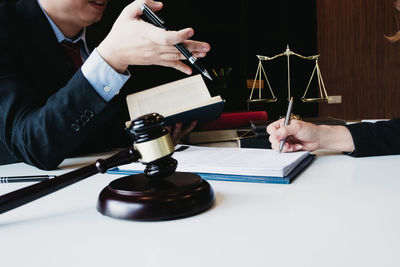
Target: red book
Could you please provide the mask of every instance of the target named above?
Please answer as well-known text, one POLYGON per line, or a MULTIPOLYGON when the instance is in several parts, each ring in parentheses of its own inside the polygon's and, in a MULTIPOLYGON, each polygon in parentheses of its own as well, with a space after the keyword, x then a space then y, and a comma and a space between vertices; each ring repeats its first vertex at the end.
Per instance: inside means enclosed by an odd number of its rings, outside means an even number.
POLYGON ((250 126, 250 120, 260 120, 267 121, 268 117, 266 111, 244 111, 242 112, 230 112, 222 113, 218 119, 205 123, 200 124, 197 128, 199 130, 212 130, 229 129, 250 126))

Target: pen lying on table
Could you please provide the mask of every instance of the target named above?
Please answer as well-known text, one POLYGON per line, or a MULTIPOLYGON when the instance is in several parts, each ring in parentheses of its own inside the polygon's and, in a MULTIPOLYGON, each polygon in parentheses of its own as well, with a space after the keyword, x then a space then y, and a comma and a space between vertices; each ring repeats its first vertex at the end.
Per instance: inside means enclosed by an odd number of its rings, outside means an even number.
POLYGON ((31 176, 20 176, 4 177, 0 177, 0 183, 6 183, 25 182, 37 182, 46 180, 51 179, 57 177, 54 175, 35 175, 31 176))

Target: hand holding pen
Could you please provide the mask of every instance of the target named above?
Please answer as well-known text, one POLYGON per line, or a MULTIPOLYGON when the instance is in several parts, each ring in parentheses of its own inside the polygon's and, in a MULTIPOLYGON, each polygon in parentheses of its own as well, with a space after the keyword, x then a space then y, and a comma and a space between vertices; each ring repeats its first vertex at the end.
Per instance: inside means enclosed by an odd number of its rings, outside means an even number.
POLYGON ((267 126, 267 132, 269 135, 269 140, 273 149, 277 151, 289 152, 293 152, 301 150, 312 151, 321 147, 321 140, 324 132, 319 128, 324 125, 318 125, 300 120, 295 119, 291 120, 291 113, 293 105, 293 98, 289 102, 286 117, 271 123, 267 126))
POLYGON ((136 0, 126 6, 114 23, 112 28, 108 34, 96 49, 99 55, 116 71, 122 74, 126 73, 128 66, 143 65, 155 65, 173 68, 189 75, 193 72, 191 68, 179 59, 186 59, 174 45, 182 42, 190 52, 197 58, 205 57, 210 49, 210 45, 206 42, 197 41, 188 39, 193 36, 194 30, 190 28, 186 28, 174 31, 170 30, 164 30, 151 24, 143 21, 144 16, 141 8, 144 2, 150 8, 156 12, 163 8, 163 2, 148 0, 136 0))
MULTIPOLYGON (((174 45, 183 55, 191 64, 194 67, 202 74, 209 79, 212 80, 212 79, 207 70, 200 66, 198 62, 196 57, 181 43, 179 43, 174 45)), ((143 14, 152 24, 165 30, 167 29, 164 25, 164 21, 155 14, 146 4, 142 4, 141 9, 143 13, 143 14)))

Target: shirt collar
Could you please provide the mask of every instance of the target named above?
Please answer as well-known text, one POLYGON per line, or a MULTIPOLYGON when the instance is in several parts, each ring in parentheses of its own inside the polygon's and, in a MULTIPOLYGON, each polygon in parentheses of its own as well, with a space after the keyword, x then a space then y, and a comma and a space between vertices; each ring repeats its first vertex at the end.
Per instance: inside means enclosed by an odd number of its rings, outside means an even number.
POLYGON ((65 40, 75 43, 79 41, 80 40, 82 40, 85 46, 85 47, 87 51, 86 38, 86 28, 84 28, 81 32, 78 37, 73 40, 70 40, 72 39, 66 37, 57 26, 51 19, 41 5, 39 1, 40 0, 37 0, 37 2, 40 7, 45 15, 51 26, 56 36, 58 42, 60 43, 65 40))

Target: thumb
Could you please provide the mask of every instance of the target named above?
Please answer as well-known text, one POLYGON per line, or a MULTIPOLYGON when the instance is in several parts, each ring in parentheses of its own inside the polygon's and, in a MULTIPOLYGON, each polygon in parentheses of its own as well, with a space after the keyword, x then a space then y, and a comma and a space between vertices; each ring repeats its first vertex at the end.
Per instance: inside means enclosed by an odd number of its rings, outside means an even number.
POLYGON ((161 10, 163 6, 162 2, 159 2, 151 0, 137 0, 131 3, 132 4, 127 5, 121 13, 122 16, 125 16, 129 18, 136 18, 144 13, 142 11, 143 4, 145 4, 153 11, 157 11, 161 10))

